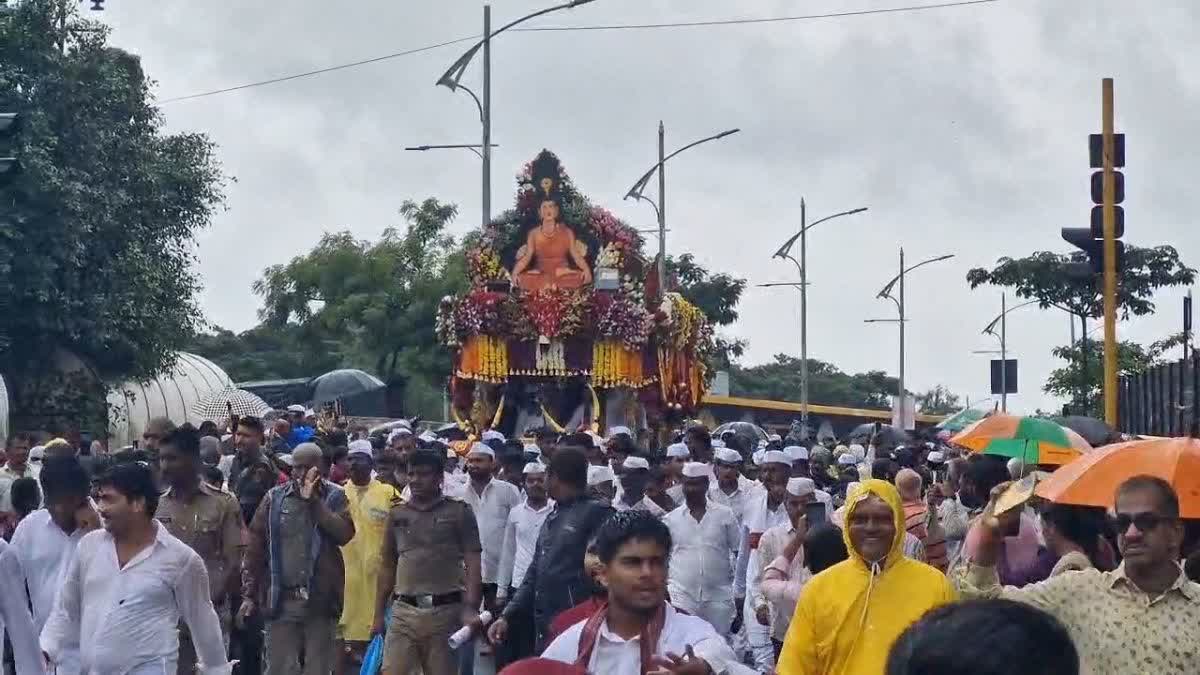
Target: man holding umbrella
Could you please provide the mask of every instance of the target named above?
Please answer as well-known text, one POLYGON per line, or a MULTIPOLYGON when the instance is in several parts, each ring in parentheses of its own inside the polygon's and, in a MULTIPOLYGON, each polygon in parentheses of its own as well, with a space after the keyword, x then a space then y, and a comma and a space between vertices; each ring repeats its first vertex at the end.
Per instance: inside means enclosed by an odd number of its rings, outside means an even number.
POLYGON ((1171 484, 1158 477, 1142 475, 1128 479, 1116 490, 1115 505, 1118 545, 1125 562, 1110 573, 1093 569, 1057 576, 1022 588, 1000 587, 995 568, 1005 532, 1022 511, 1018 507, 994 516, 996 499, 1004 490, 994 489, 992 503, 980 520, 981 544, 973 561, 953 576, 961 594, 966 597, 1002 597, 1031 604, 1055 616, 1067 627, 1083 661, 1084 671, 1099 675, 1121 675, 1137 672, 1151 672, 1161 675, 1194 674, 1200 649, 1200 585, 1188 580, 1179 564, 1183 534, 1179 497, 1171 484))

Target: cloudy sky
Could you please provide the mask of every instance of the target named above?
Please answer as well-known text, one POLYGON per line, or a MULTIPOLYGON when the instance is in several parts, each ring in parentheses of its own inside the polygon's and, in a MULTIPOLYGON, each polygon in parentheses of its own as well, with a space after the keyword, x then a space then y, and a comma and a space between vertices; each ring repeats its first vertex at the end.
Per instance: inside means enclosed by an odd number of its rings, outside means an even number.
MULTIPOLYGON (((692 252, 704 265, 749 279, 735 334, 749 340, 748 364, 799 351, 798 292, 752 284, 795 280, 794 268, 769 256, 798 227, 800 197, 807 199, 810 219, 865 205, 869 213, 824 224, 810 232, 809 356, 831 361, 846 371, 898 368, 898 336, 894 324, 864 324, 863 319, 894 316, 894 306, 873 296, 895 273, 901 245, 912 262, 952 252, 957 258, 913 272, 909 280, 908 385, 917 391, 941 383, 976 400, 987 392, 987 357, 971 353, 997 346, 979 331, 999 312, 999 290, 968 290, 966 270, 1037 250, 1067 250, 1058 228, 1085 225, 1089 209, 1086 134, 1100 130, 1100 78, 1115 77, 1118 129, 1128 133, 1127 240, 1140 245, 1174 244, 1192 265, 1200 265, 1200 192, 1192 187, 1200 77, 1190 65, 1200 59, 1200 5, 1190 0, 1003 0, 965 7, 734 26, 505 34, 494 44, 494 208, 510 204, 514 171, 544 146, 557 151, 583 191, 639 227, 653 226, 652 208, 620 200, 627 188, 655 160, 657 121, 664 120, 671 148, 734 126, 743 133, 679 156, 668 171, 669 252, 692 252)), ((212 323, 239 331, 254 326, 258 301, 249 288, 266 265, 283 262, 311 247, 325 231, 347 229, 366 239, 399 222, 396 209, 403 200, 434 196, 460 205, 459 233, 479 224, 479 161, 467 151, 404 153, 407 144, 479 142, 478 116, 470 99, 432 84, 467 45, 454 45, 334 73, 163 105, 170 130, 205 130, 220 146, 221 160, 237 181, 228 192, 228 208, 199 239, 204 311, 212 323)), ((482 11, 477 0, 329 2, 203 2, 111 0, 102 18, 114 27, 113 43, 141 55, 164 100, 417 48, 479 33, 482 11)), ((919 0, 598 0, 584 7, 543 18, 533 26, 591 26, 813 15, 895 7, 919 0)), ((1066 314, 1029 308, 1010 314, 1010 349, 1021 362, 1022 394, 1010 400, 1021 411, 1055 404, 1039 388, 1055 362, 1048 349, 1070 339, 1066 314)), ((1121 325, 1122 336, 1149 342, 1179 328, 1182 289, 1161 292, 1158 316, 1121 325)), ((498 24, 551 4, 548 0, 496 0, 492 11, 498 24)), ((479 84, 478 62, 463 82, 479 84)))

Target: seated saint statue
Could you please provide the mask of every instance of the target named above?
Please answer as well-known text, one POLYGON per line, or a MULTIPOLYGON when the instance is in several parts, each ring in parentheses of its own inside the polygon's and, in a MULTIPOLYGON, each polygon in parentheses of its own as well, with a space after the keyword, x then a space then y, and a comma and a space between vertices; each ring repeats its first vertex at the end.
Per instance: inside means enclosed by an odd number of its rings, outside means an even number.
POLYGON ((512 272, 513 284, 522 290, 534 291, 546 288, 575 289, 592 283, 592 274, 586 258, 587 250, 586 244, 576 239, 572 230, 561 221, 559 204, 551 199, 545 199, 539 207, 540 224, 530 230, 526 244, 519 249, 512 272))

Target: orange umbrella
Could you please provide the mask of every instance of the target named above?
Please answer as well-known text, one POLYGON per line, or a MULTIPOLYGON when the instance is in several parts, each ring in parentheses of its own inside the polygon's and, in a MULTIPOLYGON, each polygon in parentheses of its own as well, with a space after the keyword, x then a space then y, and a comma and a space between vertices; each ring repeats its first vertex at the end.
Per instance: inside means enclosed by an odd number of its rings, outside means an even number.
POLYGON ((1175 488, 1180 500, 1182 518, 1200 518, 1200 439, 1188 438, 1172 438, 1166 439, 1128 442, 1107 446, 1085 455, 1062 467, 1037 486, 1036 495, 1057 503, 1113 508, 1116 491, 1122 482, 1136 475, 1152 475, 1168 481, 1175 488))

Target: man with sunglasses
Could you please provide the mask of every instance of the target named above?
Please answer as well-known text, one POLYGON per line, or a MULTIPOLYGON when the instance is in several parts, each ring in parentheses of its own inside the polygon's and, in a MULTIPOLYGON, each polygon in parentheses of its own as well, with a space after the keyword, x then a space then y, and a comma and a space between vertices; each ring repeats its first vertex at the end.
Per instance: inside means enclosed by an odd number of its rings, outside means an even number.
MULTIPOLYGON (((967 598, 999 597, 1025 602, 1054 615, 1068 628, 1086 671, 1095 675, 1119 675, 1144 672, 1166 675, 1194 674, 1200 655, 1200 586, 1188 580, 1179 564, 1184 533, 1177 494, 1169 483, 1154 476, 1137 476, 1124 481, 1115 493, 1115 521, 1123 563, 1111 573, 1093 569, 1063 574, 1022 588, 1000 587, 994 567, 1003 538, 1002 534, 1021 508, 992 518, 993 507, 979 521, 981 545, 973 561, 953 575, 961 594, 967 598)), ((1004 486, 993 491, 993 505, 1004 486)))

